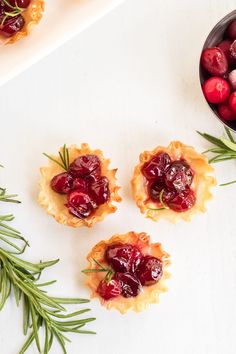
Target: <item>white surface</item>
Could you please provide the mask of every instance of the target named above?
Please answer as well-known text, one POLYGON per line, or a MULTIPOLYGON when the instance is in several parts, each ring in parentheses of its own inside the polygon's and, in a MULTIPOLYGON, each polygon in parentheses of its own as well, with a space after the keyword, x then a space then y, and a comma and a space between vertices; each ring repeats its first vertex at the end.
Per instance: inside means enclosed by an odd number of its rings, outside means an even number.
MULTIPOLYGON (((68 347, 68 354, 81 354, 234 354, 236 349, 236 338, 235 334, 236 316, 235 300, 236 296, 236 257, 235 186, 215 189, 214 199, 208 206, 208 213, 196 216, 191 223, 170 224, 164 221, 156 223, 145 219, 139 212, 131 198, 129 182, 140 152, 176 138, 195 146, 200 152, 209 146, 195 133, 196 129, 220 135, 223 127, 215 120, 203 98, 198 84, 198 57, 205 38, 212 26, 228 12, 234 9, 234 0, 222 1, 164 1, 146 0, 129 0, 70 42, 20 76, 1 88, 1 161, 6 167, 0 178, 2 183, 11 191, 19 192, 23 205, 15 207, 16 219, 14 225, 24 232, 32 246, 24 256, 32 260, 60 258, 61 262, 52 270, 45 273, 45 278, 58 278, 58 284, 52 287, 51 294, 88 296, 89 292, 83 285, 84 278, 80 271, 86 265, 85 256, 95 243, 116 233, 132 230, 149 232, 154 241, 161 241, 164 247, 172 255, 172 277, 168 283, 169 291, 161 297, 160 303, 139 314, 130 313, 124 316, 114 311, 108 311, 100 306, 97 301, 92 301, 91 306, 98 320, 88 327, 99 332, 96 336, 71 336, 73 342, 68 347), (40 152, 54 152, 63 143, 75 143, 88 142, 94 147, 101 148, 112 161, 112 166, 119 168, 118 174, 123 196, 118 212, 90 230, 86 229, 75 230, 60 226, 39 207, 36 201, 40 166, 47 162, 40 152)), ((22 313, 16 310, 12 300, 0 315, 0 354, 16 354, 24 339, 21 328, 22 313)), ((217 166, 217 177, 222 182, 235 178, 236 168, 234 161, 217 166)), ((60 350, 55 346, 52 353, 59 354, 60 350)), ((4 211, 13 210, 7 204, 4 211)), ((35 348, 28 353, 37 353, 35 348)))
POLYGON ((41 59, 68 40, 83 30, 124 1, 122 0, 70 0, 65 4, 65 0, 51 0, 45 2, 45 12, 43 18, 37 26, 35 26, 30 36, 18 42, 13 45, 1 46, 0 51, 0 86, 41 59))

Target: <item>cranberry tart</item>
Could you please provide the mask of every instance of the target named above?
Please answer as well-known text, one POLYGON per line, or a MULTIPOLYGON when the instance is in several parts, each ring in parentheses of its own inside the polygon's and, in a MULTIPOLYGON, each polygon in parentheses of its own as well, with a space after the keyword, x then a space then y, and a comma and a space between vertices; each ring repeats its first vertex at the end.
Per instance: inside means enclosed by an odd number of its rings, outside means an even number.
POLYGON ((95 245, 87 257, 89 265, 83 272, 87 275, 86 283, 91 289, 91 297, 98 297, 102 305, 109 309, 114 308, 123 313, 132 310, 138 312, 144 309, 148 304, 159 302, 159 295, 167 290, 165 280, 171 277, 166 268, 170 265, 169 255, 164 251, 159 243, 150 243, 150 237, 145 233, 141 233, 130 232, 120 235, 115 235, 107 241, 102 241, 95 245))
POLYGON ((98 150, 91 150, 88 144, 82 144, 80 148, 74 145, 68 148, 64 145, 59 152, 59 156, 50 156, 45 154, 49 159, 49 165, 41 168, 41 174, 39 202, 47 211, 51 215, 60 223, 66 225, 74 227, 86 226, 91 227, 97 222, 103 220, 107 214, 114 213, 117 209, 113 202, 120 202, 121 198, 118 194, 119 187, 116 184, 116 169, 109 169, 110 160, 104 158, 102 151, 98 150))
POLYGON ((185 145, 178 141, 174 141, 167 147, 159 146, 152 151, 145 151, 140 156, 140 163, 135 168, 133 178, 131 182, 133 195, 135 201, 141 212, 150 218, 156 221, 164 217, 174 222, 180 219, 189 221, 194 213, 199 212, 206 212, 205 204, 212 196, 210 189, 217 183, 212 174, 214 170, 209 164, 205 156, 196 152, 192 147, 185 145))
POLYGON ((0 0, 0 41, 3 43, 13 43, 26 36, 31 32, 33 26, 38 23, 41 19, 43 14, 44 8, 44 0, 0 0))

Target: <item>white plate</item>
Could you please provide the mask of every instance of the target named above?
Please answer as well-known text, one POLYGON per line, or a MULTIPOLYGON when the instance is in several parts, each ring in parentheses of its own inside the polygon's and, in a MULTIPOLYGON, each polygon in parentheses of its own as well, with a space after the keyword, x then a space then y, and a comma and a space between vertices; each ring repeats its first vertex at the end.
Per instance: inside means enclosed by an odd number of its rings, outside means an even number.
POLYGON ((124 0, 52 0, 46 1, 46 7, 43 19, 37 27, 36 26, 30 36, 12 45, 2 46, 0 50, 0 86, 26 69, 34 63, 38 61, 58 47, 93 23, 120 4, 124 0))

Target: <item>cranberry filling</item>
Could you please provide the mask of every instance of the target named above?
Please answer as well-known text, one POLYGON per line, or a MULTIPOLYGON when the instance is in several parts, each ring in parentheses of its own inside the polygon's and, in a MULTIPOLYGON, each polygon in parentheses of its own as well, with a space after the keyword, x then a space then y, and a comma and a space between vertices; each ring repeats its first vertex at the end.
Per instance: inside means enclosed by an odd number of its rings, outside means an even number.
POLYGON ((23 14, 24 10, 30 5, 31 1, 32 0, 8 0, 6 3, 4 0, 0 0, 0 34, 4 35, 6 37, 10 37, 17 33, 18 32, 23 28, 25 24, 25 20, 23 14))
POLYGON ((181 191, 185 189, 191 185, 193 180, 193 172, 188 164, 184 161, 174 161, 171 165, 167 171, 165 175, 165 182, 166 186, 170 189, 176 190, 177 192, 181 191))
POLYGON ((74 177, 80 177, 84 178, 88 176, 96 170, 98 169, 100 175, 100 162, 99 158, 95 155, 82 155, 75 160, 71 163, 69 169, 69 173, 74 177))
POLYGON ((159 281, 162 276, 163 272, 162 271, 162 262, 158 259, 154 257, 148 255, 144 257, 143 258, 140 265, 139 266, 137 271, 137 275, 142 285, 145 286, 151 285, 159 281))
POLYGON ((105 254, 105 259, 112 269, 101 268, 101 271, 106 271, 108 272, 104 279, 100 281, 97 290, 98 294, 105 300, 109 300, 117 296, 121 295, 126 298, 135 297, 141 292, 143 286, 148 286, 157 283, 161 278, 163 273, 162 270, 162 261, 157 258, 150 255, 143 255, 139 248, 131 244, 127 244, 115 243, 107 247, 105 254), (109 273, 113 274, 110 281, 107 280, 109 273))
POLYGON ((101 177, 98 180, 91 183, 89 188, 90 190, 91 195, 98 205, 104 204, 109 198, 110 194, 109 187, 109 182, 107 178, 105 177, 101 177))
POLYGON ((158 154, 151 159, 151 160, 144 164, 143 169, 142 167, 142 172, 147 179, 154 179, 160 181, 162 181, 162 176, 163 178, 164 174, 171 162, 170 158, 168 154, 163 152, 158 154))
POLYGON ((67 202, 66 206, 71 214, 79 218, 83 219, 91 215, 97 207, 107 202, 110 198, 109 181, 105 176, 101 176, 101 164, 99 158, 95 155, 82 155, 70 164, 68 171, 59 174, 53 177, 51 181, 51 188, 56 192, 60 194, 67 194, 67 202))
POLYGON ((98 288, 97 289, 98 294, 105 300, 109 300, 116 297, 120 295, 122 291, 121 284, 118 279, 111 279, 110 281, 106 281, 106 279, 103 279, 99 284, 98 288))
POLYGON ((140 263, 142 255, 141 254, 140 250, 136 247, 129 244, 115 244, 107 247, 105 256, 108 263, 117 272, 135 272, 135 271, 140 263))
POLYGON ((116 273, 115 276, 116 279, 120 281, 122 292, 123 297, 127 298, 131 297, 135 297, 140 293, 141 289, 141 284, 139 280, 134 274, 130 273, 116 273))
POLYGON ((145 177, 148 195, 152 201, 162 205, 159 207, 168 207, 173 210, 178 212, 182 212, 187 210, 193 206, 195 202, 195 194, 190 188, 193 182, 194 172, 185 160, 179 160, 171 161, 169 154, 160 152, 148 162, 143 165, 142 172, 145 177))
POLYGON ((56 192, 60 194, 66 194, 70 192, 72 188, 73 184, 73 179, 68 173, 64 172, 65 173, 61 173, 53 177, 53 178, 51 181, 51 188, 56 192))
POLYGON ((77 217, 82 219, 86 218, 91 215, 94 210, 97 206, 93 200, 88 194, 81 191, 75 190, 68 194, 68 200, 66 206, 67 206, 70 213, 77 217))

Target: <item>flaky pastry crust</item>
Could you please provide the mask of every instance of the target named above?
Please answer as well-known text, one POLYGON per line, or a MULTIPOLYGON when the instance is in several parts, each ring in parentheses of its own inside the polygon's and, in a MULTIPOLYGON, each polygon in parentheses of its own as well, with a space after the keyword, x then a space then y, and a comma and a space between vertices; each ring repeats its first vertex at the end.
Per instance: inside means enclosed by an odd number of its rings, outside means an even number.
POLYGON ((207 158, 203 155, 196 152, 193 147, 185 145, 178 141, 173 141, 166 147, 158 146, 152 151, 144 151, 140 156, 140 163, 135 168, 133 177, 131 181, 132 191, 133 197, 140 210, 147 218, 151 218, 152 220, 157 221, 161 218, 165 218, 172 222, 176 222, 181 219, 185 221, 190 221, 192 217, 195 213, 206 211, 206 202, 211 199, 212 199, 211 188, 216 185, 216 180, 212 175, 214 171, 213 167, 209 165, 207 158), (157 208, 157 204, 152 201, 148 198, 145 182, 145 178, 143 175, 141 170, 143 165, 147 162, 159 152, 164 152, 168 153, 172 160, 185 159, 194 172, 194 176, 193 183, 191 187, 194 191, 196 196, 196 203, 192 208, 184 212, 176 212, 170 209, 167 209, 158 211, 153 209, 157 208))
MULTIPOLYGON (((101 221, 110 213, 114 213, 117 209, 117 207, 113 205, 113 202, 120 202, 121 198, 118 193, 120 188, 116 184, 116 173, 117 169, 109 169, 110 160, 105 158, 101 150, 91 150, 88 144, 83 143, 79 149, 76 145, 72 145, 68 148, 70 163, 80 156, 87 154, 94 154, 98 156, 101 162, 101 173, 108 178, 109 182, 110 197, 108 201, 97 208, 94 213, 85 219, 78 218, 70 214, 65 206, 66 202, 66 195, 62 195, 54 192, 50 186, 51 179, 56 175, 64 171, 61 167, 53 161, 49 160, 49 165, 41 168, 40 170, 41 174, 39 199, 38 197, 39 204, 45 208, 48 214, 52 216, 61 224, 73 227, 78 227, 83 226, 92 227, 96 222, 101 221)), ((52 156, 54 159, 59 160, 59 156, 52 156)))
POLYGON ((96 290, 100 281, 104 278, 104 273, 86 273, 87 277, 86 284, 91 290, 91 298, 98 297, 100 301, 100 303, 108 309, 114 308, 123 314, 130 310, 137 312, 139 312, 146 308, 150 304, 159 302, 159 295, 167 290, 165 282, 170 276, 166 268, 170 265, 170 260, 169 256, 162 248, 161 243, 151 243, 150 238, 146 233, 142 232, 142 233, 129 232, 121 235, 116 234, 107 241, 102 241, 95 245, 87 257, 89 264, 88 269, 93 269, 97 267, 92 259, 96 259, 106 267, 108 267, 105 258, 105 251, 108 245, 117 243, 132 244, 137 246, 141 251, 145 255, 149 254, 159 259, 163 262, 163 275, 159 282, 150 286, 144 286, 141 293, 137 297, 126 298, 119 296, 108 301, 106 301, 100 297, 96 290))
POLYGON ((38 24, 41 19, 43 15, 45 2, 44 0, 32 0, 29 6, 24 10, 22 14, 25 20, 25 24, 21 31, 17 32, 16 34, 9 38, 3 37, 5 36, 0 36, 0 41, 5 44, 12 44, 16 42, 22 38, 30 34, 34 25, 38 24))

